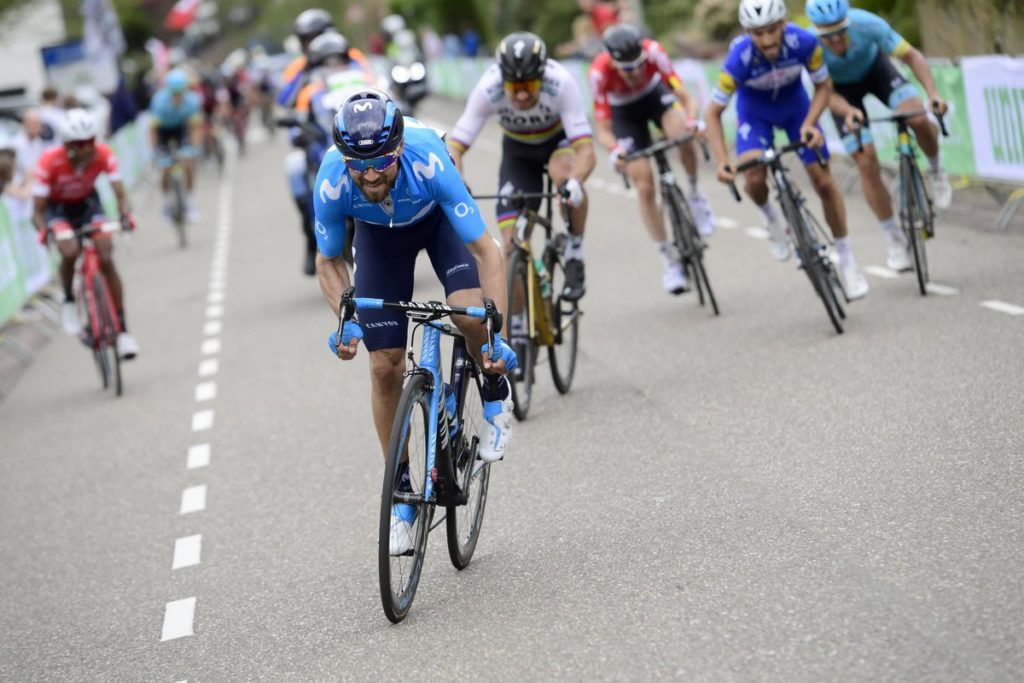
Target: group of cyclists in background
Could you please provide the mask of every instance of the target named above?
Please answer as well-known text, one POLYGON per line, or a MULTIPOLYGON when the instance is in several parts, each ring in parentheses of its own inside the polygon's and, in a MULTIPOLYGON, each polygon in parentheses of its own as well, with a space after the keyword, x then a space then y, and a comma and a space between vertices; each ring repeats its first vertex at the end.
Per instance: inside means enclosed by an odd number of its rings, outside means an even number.
MULTIPOLYGON (((649 159, 627 156, 651 144, 653 128, 671 139, 693 134, 694 140, 679 146, 679 158, 688 178, 688 204, 701 237, 715 233, 715 213, 698 175, 698 140, 706 138, 714 155, 717 180, 728 183, 736 178, 735 168, 773 146, 776 129, 805 145, 800 154, 832 235, 847 300, 866 297, 869 286, 854 257, 844 201, 831 172, 819 117, 829 110, 860 172, 865 197, 888 241, 887 265, 898 272, 912 268, 907 241, 897 222, 870 133, 863 98, 870 93, 898 112, 947 112, 924 57, 877 15, 849 7, 847 0, 806 0, 809 30, 788 22, 785 0, 741 0, 738 12, 742 35, 732 43, 705 111, 684 85, 664 48, 632 24, 616 23, 603 30, 603 50, 590 64, 588 82, 594 106, 594 127, 586 115, 582 89, 536 34, 518 30, 499 41, 494 62, 471 91, 464 111, 447 135, 403 114, 398 100, 388 93, 389 81, 338 31, 329 12, 308 8, 292 26, 303 52, 283 70, 275 100, 295 149, 285 158, 285 173, 304 239, 303 272, 317 276, 331 310, 338 313, 342 293, 353 282, 348 259, 352 259, 358 296, 411 302, 415 255, 425 249, 452 306, 476 306, 486 297, 504 314, 507 330, 488 345, 477 320, 455 318, 484 374, 482 393, 486 430, 480 456, 490 463, 504 457, 512 424, 510 390, 504 374, 516 367, 517 353, 509 340, 522 333, 522 314, 508 310, 503 252, 509 252, 516 211, 507 199, 496 203, 501 248, 488 235, 480 211, 462 176, 463 160, 489 116, 496 116, 503 132, 498 195, 540 193, 550 176, 571 213, 572 233, 565 243, 564 299, 575 302, 586 294, 584 243, 588 213, 587 182, 597 164, 593 138, 607 151, 609 166, 635 186, 641 221, 660 261, 662 289, 675 296, 691 289, 676 245, 668 237, 649 159), (732 98, 736 98, 735 162, 726 145, 722 116, 732 98), (890 59, 903 60, 924 89, 927 106, 890 59)), ((199 220, 193 199, 196 155, 213 147, 215 120, 231 121, 242 150, 249 107, 269 100, 269 88, 239 67, 226 78, 208 78, 180 67, 167 73, 150 106, 153 142, 162 170, 173 156, 185 164, 189 220, 199 220)), ((41 232, 79 228, 101 212, 92 184, 95 170, 106 170, 116 182, 116 158, 100 142, 86 112, 71 112, 62 147, 40 163, 36 223, 41 232), (55 192, 54 176, 88 170, 76 191, 55 192)), ((350 360, 361 342, 370 352, 373 416, 382 449, 386 448, 403 381, 407 327, 405 314, 379 310, 346 321, 328 341, 333 354, 350 360)), ((744 173, 744 189, 762 214, 772 257, 783 262, 792 256, 787 224, 770 200, 765 169, 755 166, 744 173)), ((932 197, 939 208, 948 207, 952 198, 933 123, 922 113, 908 120, 927 161, 932 197)), ((415 512, 396 504, 392 519, 391 552, 406 553, 415 512)), ((121 290, 107 241, 99 250, 123 320, 121 290)), ((74 253, 68 246, 60 272, 69 302, 74 253)), ((126 359, 138 353, 138 346, 126 333, 117 346, 126 359)), ((127 200, 116 183, 120 211, 128 213, 127 200)))

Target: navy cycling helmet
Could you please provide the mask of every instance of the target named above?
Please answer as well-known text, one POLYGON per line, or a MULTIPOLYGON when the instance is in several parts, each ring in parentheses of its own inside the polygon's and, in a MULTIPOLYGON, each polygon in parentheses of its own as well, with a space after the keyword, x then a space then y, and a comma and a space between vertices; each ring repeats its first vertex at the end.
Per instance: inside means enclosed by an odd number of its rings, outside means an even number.
POLYGON ((806 7, 806 13, 813 23, 820 26, 825 26, 839 23, 846 19, 849 11, 849 5, 848 0, 807 0, 806 7))
POLYGON ((334 142, 342 155, 351 158, 367 159, 384 155, 396 150, 403 140, 404 128, 404 121, 402 113, 388 95, 378 90, 366 89, 355 92, 346 99, 335 116, 332 129, 334 142))

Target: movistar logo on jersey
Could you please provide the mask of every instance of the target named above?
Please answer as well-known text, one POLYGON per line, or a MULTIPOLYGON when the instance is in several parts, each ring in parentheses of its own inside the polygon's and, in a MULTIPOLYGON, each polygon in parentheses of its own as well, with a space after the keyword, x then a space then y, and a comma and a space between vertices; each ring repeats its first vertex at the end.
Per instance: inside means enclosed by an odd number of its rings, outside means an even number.
POLYGON ((321 201, 326 202, 330 200, 334 201, 338 200, 341 194, 343 188, 347 192, 350 188, 349 179, 347 175, 343 175, 338 181, 337 185, 332 186, 328 180, 324 179, 320 186, 319 191, 321 201))
POLYGON ((426 165, 418 161, 413 161, 412 166, 414 174, 417 178, 421 180, 434 178, 438 169, 443 171, 444 167, 442 160, 432 151, 428 157, 428 164, 426 165))

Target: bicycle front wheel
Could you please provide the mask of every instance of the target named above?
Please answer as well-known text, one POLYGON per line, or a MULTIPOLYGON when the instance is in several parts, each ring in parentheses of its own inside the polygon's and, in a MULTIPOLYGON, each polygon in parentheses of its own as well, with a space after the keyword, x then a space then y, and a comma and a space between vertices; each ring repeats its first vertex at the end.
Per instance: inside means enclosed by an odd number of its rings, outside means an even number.
POLYGON ((432 395, 422 374, 413 374, 403 390, 393 424, 387 452, 381 500, 378 551, 380 591, 384 611, 390 622, 397 623, 405 618, 411 606, 421 574, 434 505, 424 497, 427 468, 429 410, 432 395), (399 518, 393 535, 392 528, 393 509, 399 518))
POLYGON ((932 218, 930 208, 924 189, 923 180, 917 167, 907 157, 901 160, 901 185, 904 196, 903 229, 914 256, 915 268, 920 294, 926 296, 929 275, 925 241, 931 232, 931 224, 932 218))
POLYGON ((116 348, 118 330, 115 320, 116 313, 112 299, 106 287, 106 282, 98 272, 94 277, 93 289, 95 296, 96 309, 98 316, 100 334, 98 340, 101 355, 106 358, 105 364, 109 378, 104 383, 104 389, 109 385, 113 386, 116 396, 121 396, 123 391, 121 368, 121 360, 116 348))
POLYGON ((828 256, 819 252, 818 245, 811 226, 796 203, 787 193, 783 192, 781 198, 784 214, 797 239, 797 248, 801 263, 801 267, 807 275, 816 293, 822 301, 828 316, 837 334, 843 334, 843 313, 838 300, 830 273, 832 266, 827 260, 828 256))
POLYGON ((720 312, 703 261, 704 243, 700 236, 681 191, 678 187, 672 186, 670 207, 676 244, 690 279, 695 283, 700 305, 710 304, 713 314, 717 316, 720 312))
POLYGON ((552 295, 551 302, 551 323, 554 334, 554 344, 548 347, 548 357, 553 382, 558 392, 562 394, 568 393, 572 384, 576 367, 578 348, 580 311, 577 301, 568 301, 562 298, 565 282, 564 260, 561 255, 564 251, 566 238, 563 233, 546 249, 544 257, 545 266, 551 278, 552 295))
POLYGON ((460 570, 468 566, 476 547, 482 525, 489 483, 490 465, 478 457, 479 445, 484 430, 483 405, 477 371, 471 363, 467 363, 463 370, 464 397, 461 404, 460 431, 453 437, 453 469, 460 488, 467 496, 465 505, 446 507, 446 525, 449 556, 454 567, 460 570))
POLYGON ((516 418, 521 421, 526 419, 531 403, 536 355, 536 345, 532 335, 534 323, 530 313, 528 286, 531 276, 528 259, 528 253, 520 249, 516 249, 510 259, 508 269, 508 287, 509 309, 514 317, 520 317, 523 332, 517 334, 513 332, 511 322, 508 336, 518 357, 518 368, 508 374, 512 390, 513 411, 516 418))
POLYGON ((185 248, 187 244, 186 225, 187 218, 186 213, 186 195, 184 183, 180 175, 181 171, 177 170, 172 172, 172 188, 174 205, 172 215, 173 222, 177 233, 180 248, 185 248))

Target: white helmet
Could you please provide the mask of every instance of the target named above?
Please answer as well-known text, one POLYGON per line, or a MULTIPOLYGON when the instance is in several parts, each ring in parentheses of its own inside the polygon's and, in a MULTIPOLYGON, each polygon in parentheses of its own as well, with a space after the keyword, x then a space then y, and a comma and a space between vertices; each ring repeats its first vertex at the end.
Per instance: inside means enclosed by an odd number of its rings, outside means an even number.
POLYGON ((98 133, 98 127, 95 117, 89 112, 83 109, 77 108, 68 111, 61 132, 61 137, 64 142, 88 140, 96 137, 98 133))
POLYGON ((385 17, 381 22, 380 26, 382 31, 392 36, 398 32, 406 28, 406 24, 405 19, 400 15, 396 14, 392 14, 385 17))
POLYGON ((787 15, 786 6, 784 0, 741 0, 739 8, 739 22, 743 28, 748 29, 761 28, 785 19, 787 15))

